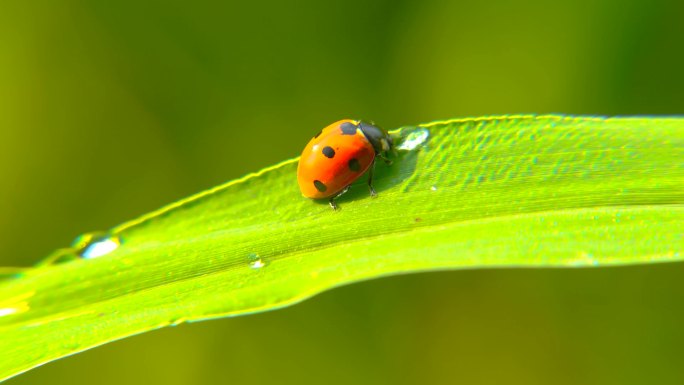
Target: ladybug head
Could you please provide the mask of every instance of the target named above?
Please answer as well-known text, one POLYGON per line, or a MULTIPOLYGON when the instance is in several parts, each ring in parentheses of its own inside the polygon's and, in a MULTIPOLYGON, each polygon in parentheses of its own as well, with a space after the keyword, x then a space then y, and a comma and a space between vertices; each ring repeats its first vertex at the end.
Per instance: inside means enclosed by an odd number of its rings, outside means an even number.
POLYGON ((392 139, 388 133, 383 129, 371 124, 361 121, 358 122, 358 127, 362 132, 366 138, 373 146, 376 154, 386 153, 393 148, 393 143, 392 139))

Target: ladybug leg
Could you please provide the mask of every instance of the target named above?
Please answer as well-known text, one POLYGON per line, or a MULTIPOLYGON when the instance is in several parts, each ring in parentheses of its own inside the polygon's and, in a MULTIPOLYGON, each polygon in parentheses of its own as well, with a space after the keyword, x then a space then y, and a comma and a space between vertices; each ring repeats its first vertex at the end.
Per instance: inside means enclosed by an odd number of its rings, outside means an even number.
POLYGON ((385 154, 381 153, 377 155, 383 160, 386 165, 392 165, 393 161, 386 156, 385 154))
POLYGON ((350 185, 346 187, 337 194, 334 196, 330 198, 329 203, 331 207, 334 211, 336 211, 340 208, 339 207, 334 200, 336 199, 348 191, 350 187, 350 185))
POLYGON ((368 181, 368 185, 370 192, 370 196, 373 197, 377 196, 377 194, 373 186, 372 185, 372 181, 374 170, 375 165, 375 161, 374 160, 372 164, 370 167, 368 181))

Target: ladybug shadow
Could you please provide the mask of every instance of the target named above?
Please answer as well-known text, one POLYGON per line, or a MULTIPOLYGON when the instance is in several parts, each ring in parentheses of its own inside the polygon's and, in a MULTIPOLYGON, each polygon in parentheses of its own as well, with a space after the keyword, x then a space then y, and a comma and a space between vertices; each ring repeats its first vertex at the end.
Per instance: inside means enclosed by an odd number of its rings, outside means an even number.
MULTIPOLYGON (((391 190, 413 175, 416 170, 417 161, 420 151, 398 151, 397 155, 390 158, 393 163, 387 164, 377 156, 373 173, 372 184, 377 194, 381 196, 383 192, 391 190)), ((366 199, 374 199, 370 194, 370 190, 368 186, 368 182, 369 170, 354 182, 346 193, 335 199, 335 201, 342 210, 345 204, 366 199)), ((318 203, 328 205, 328 200, 319 200, 318 203)))

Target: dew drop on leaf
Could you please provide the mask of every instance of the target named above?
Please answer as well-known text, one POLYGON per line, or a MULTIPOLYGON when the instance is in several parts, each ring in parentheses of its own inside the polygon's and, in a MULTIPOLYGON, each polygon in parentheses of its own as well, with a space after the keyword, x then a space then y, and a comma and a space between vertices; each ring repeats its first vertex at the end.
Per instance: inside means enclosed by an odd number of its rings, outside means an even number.
POLYGON ((30 307, 28 300, 31 297, 35 294, 35 291, 31 291, 2 302, 0 305, 0 317, 11 316, 9 315, 19 314, 28 311, 30 307))
POLYGON ((109 254, 118 248, 121 244, 120 238, 118 236, 102 233, 89 233, 80 236, 75 240, 72 246, 76 249, 80 257, 87 259, 94 259, 109 254))
POLYGON ((255 269, 259 269, 267 265, 266 264, 266 263, 258 254, 254 253, 250 253, 248 256, 249 264, 250 268, 255 269))
POLYGON ((7 307, 9 308, 0 308, 0 317, 6 316, 14 314, 18 312, 19 311, 15 308, 7 307))
POLYGON ((400 133, 400 139, 396 147, 399 150, 411 151, 417 148, 422 145, 426 141, 429 136, 429 130, 423 127, 407 127, 409 128, 402 129, 400 133))

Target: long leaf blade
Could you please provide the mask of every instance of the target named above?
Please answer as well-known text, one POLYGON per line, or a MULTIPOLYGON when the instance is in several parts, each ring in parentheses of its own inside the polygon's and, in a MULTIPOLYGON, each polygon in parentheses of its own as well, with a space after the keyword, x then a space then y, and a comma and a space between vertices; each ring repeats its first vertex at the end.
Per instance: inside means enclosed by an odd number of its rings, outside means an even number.
MULTIPOLYGON (((444 269, 513 266, 553 267, 614 265, 682 260, 684 217, 684 118, 586 118, 555 116, 512 116, 445 121, 394 131, 401 148, 393 166, 377 165, 375 186, 380 195, 372 200, 361 182, 339 201, 342 210, 334 213, 326 205, 301 198, 295 179, 296 160, 292 160, 176 203, 113 229, 110 234, 122 242, 119 248, 101 257, 40 266, 0 285, 0 378, 7 378, 35 366, 116 339, 175 323, 275 309, 299 301, 329 288, 361 280, 400 273, 444 269)), ((61 258, 75 254, 76 249, 58 252, 61 258)))

